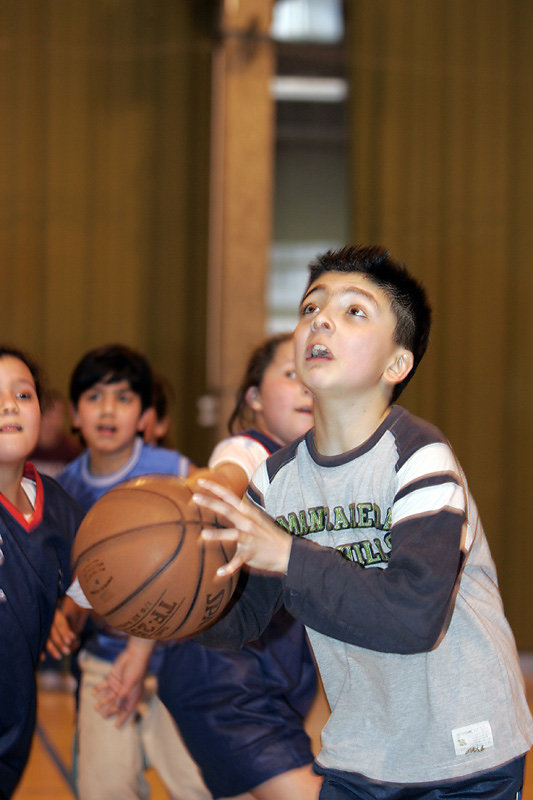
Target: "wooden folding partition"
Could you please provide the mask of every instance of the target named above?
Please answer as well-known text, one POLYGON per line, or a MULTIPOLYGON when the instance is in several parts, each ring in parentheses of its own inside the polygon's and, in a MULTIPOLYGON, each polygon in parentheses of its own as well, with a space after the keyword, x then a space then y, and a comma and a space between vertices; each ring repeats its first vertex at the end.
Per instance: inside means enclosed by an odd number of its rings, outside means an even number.
POLYGON ((531 339, 533 209, 531 140, 533 133, 533 105, 531 101, 533 9, 528 2, 501 3, 495 0, 360 0, 349 4, 349 69, 351 81, 351 177, 354 239, 385 244, 427 284, 436 311, 430 350, 404 400, 414 410, 438 424, 451 439, 474 491, 497 564, 508 614, 522 649, 533 649, 532 607, 533 541, 528 527, 532 440, 531 414, 532 373, 529 367, 531 339))

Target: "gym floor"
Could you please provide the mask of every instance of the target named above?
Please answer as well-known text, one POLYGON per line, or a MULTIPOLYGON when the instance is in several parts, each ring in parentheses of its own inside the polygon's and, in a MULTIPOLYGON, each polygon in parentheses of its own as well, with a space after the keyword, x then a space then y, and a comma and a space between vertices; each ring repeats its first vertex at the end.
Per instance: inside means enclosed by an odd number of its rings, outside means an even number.
MULTIPOLYGON (((70 781, 71 748, 74 719, 74 705, 72 692, 64 689, 48 689, 41 687, 39 693, 38 724, 28 765, 18 789, 14 796, 14 800, 71 800, 75 797, 70 781)), ((319 745, 320 728, 327 714, 326 703, 320 693, 309 716, 307 728, 312 739, 315 753, 319 745)), ((147 778, 152 789, 152 800, 168 800, 168 795, 154 770, 149 770, 147 778)), ((529 703, 533 711, 533 655, 523 659, 529 703)), ((531 752, 528 757, 523 800, 533 800, 533 755, 531 752)))

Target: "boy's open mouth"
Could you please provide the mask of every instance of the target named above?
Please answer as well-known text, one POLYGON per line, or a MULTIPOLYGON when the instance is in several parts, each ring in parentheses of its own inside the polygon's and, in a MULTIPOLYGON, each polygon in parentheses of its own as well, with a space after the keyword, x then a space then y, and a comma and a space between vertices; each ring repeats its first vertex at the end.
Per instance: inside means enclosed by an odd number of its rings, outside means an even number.
POLYGON ((117 432, 116 431, 116 427, 111 425, 99 425, 97 429, 100 433, 108 434, 117 432))
POLYGON ((328 348, 324 345, 319 343, 314 344, 309 346, 306 351, 306 360, 321 359, 325 359, 329 360, 333 358, 331 353, 328 348))

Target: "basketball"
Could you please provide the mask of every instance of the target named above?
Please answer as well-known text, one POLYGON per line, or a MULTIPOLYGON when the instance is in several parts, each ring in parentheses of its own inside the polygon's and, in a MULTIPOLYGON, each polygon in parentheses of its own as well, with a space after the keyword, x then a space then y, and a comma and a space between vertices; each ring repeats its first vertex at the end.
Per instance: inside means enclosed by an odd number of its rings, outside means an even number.
POLYGON ((95 503, 84 518, 76 536, 72 553, 73 569, 88 600, 97 614, 113 627, 134 636, 162 640, 186 638, 209 626, 225 608, 233 593, 237 580, 237 574, 226 577, 216 576, 216 569, 231 560, 235 547, 225 543, 203 542, 200 535, 204 527, 223 527, 212 513, 193 503, 191 491, 180 477, 161 475, 147 475, 127 481, 111 489, 95 503))

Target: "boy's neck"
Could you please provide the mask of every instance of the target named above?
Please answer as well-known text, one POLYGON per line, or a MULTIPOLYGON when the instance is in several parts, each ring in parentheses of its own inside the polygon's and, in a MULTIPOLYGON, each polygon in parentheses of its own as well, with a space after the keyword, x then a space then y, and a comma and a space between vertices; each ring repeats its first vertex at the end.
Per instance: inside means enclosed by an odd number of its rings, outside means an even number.
POLYGON ((314 432, 314 443, 317 451, 323 455, 330 456, 339 455, 359 447, 368 440, 387 416, 390 410, 390 404, 385 400, 379 404, 373 403, 355 402, 347 404, 345 398, 338 400, 332 399, 327 402, 315 401, 314 414, 315 425, 314 432))
POLYGON ((89 449, 89 470, 92 475, 96 477, 100 477, 107 476, 119 471, 130 459, 133 453, 136 440, 135 440, 127 446, 118 451, 108 452, 103 452, 89 449))
POLYGON ((3 465, 0 469, 0 492, 20 513, 25 514, 32 512, 32 506, 22 486, 22 480, 24 469, 24 465, 20 466, 3 465))

